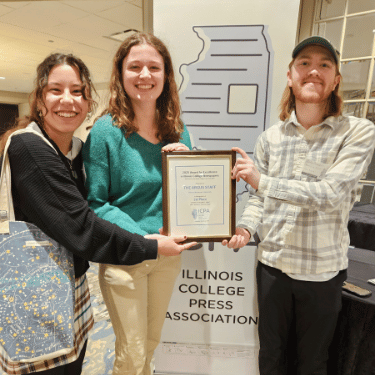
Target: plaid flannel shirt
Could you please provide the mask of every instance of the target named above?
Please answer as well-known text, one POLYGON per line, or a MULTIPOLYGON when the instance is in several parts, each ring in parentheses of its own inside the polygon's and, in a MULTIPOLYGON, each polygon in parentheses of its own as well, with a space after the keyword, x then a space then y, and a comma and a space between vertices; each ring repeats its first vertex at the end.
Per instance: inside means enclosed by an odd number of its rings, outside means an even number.
POLYGON ((257 232, 261 242, 258 247, 258 258, 262 263, 279 269, 283 272, 305 275, 342 270, 348 267, 347 251, 349 243, 348 223, 349 213, 360 191, 358 181, 366 172, 373 153, 375 142, 375 128, 373 123, 368 120, 349 116, 329 117, 320 124, 312 127, 307 130, 298 122, 294 111, 290 118, 271 127, 261 134, 255 146, 254 161, 261 174, 258 190, 251 194, 238 225, 247 229, 253 235, 257 232))

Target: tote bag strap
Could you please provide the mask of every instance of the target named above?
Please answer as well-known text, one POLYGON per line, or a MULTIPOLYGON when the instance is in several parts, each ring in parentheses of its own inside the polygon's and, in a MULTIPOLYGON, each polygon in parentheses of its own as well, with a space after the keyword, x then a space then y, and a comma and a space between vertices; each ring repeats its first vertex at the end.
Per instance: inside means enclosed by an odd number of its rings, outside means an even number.
POLYGON ((12 133, 9 137, 4 148, 2 164, 1 170, 0 185, 0 234, 9 234, 9 221, 15 221, 13 202, 11 188, 11 172, 9 159, 8 154, 8 150, 12 137, 16 135, 27 133, 32 133, 39 136, 51 147, 57 152, 53 146, 44 136, 39 130, 34 122, 29 125, 29 126, 23 129, 20 129, 12 133))

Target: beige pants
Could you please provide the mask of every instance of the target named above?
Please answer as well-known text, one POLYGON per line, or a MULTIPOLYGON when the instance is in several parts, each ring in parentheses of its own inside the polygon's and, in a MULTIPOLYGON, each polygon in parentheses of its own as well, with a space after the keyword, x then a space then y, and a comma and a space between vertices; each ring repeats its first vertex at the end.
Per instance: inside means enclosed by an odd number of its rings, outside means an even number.
POLYGON ((166 257, 159 254, 157 260, 149 260, 133 266, 117 266, 101 264, 99 268, 99 283, 112 323, 116 337, 115 352, 115 361, 112 375, 153 375, 153 354, 160 340, 162 329, 175 281, 180 271, 181 256, 166 257))

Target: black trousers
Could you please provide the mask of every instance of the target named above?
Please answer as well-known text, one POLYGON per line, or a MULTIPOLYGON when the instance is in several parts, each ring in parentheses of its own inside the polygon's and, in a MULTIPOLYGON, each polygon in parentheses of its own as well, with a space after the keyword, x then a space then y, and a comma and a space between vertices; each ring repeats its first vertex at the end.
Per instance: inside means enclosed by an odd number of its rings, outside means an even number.
POLYGON ((71 363, 53 368, 51 369, 35 373, 37 375, 80 375, 82 371, 82 367, 85 354, 87 346, 87 341, 86 341, 83 348, 82 349, 79 358, 75 361, 71 363))
POLYGON ((309 375, 327 375, 328 349, 333 337, 338 317, 342 304, 341 300, 342 284, 346 277, 346 270, 342 271, 333 279, 323 282, 300 281, 291 278, 277 269, 270 267, 258 262, 256 273, 258 290, 259 320, 259 338, 260 342, 259 361, 260 375, 284 375, 288 374, 309 375))

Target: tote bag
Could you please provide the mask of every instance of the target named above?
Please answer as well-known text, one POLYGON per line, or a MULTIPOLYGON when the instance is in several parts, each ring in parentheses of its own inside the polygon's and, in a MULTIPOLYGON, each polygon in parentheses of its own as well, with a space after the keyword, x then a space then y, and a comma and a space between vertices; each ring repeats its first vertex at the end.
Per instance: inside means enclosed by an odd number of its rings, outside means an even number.
POLYGON ((41 134, 32 129, 26 128, 13 133, 6 144, 3 156, 0 185, 0 344, 7 359, 11 361, 26 362, 31 362, 53 358, 70 353, 74 348, 74 302, 75 280, 72 254, 54 240, 49 237, 34 225, 26 222, 15 221, 11 188, 11 174, 9 160, 7 152, 12 136, 26 132, 31 132, 41 137, 53 147, 41 134))

